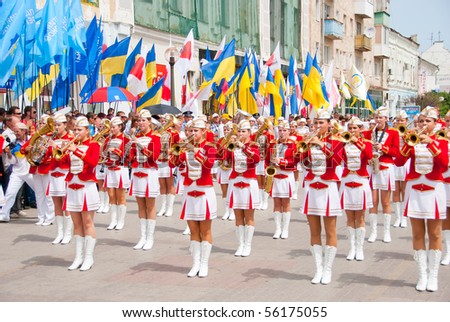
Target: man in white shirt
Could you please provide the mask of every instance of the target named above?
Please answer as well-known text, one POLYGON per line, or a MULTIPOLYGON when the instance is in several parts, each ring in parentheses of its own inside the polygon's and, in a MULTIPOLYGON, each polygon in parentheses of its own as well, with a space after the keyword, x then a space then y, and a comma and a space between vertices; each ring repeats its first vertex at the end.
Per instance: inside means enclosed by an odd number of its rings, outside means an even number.
POLYGON ((6 146, 4 150, 5 157, 3 158, 5 169, 11 165, 12 165, 12 170, 5 196, 6 202, 0 212, 0 222, 10 222, 10 211, 15 201, 16 196, 25 181, 34 191, 34 184, 32 176, 29 172, 30 168, 30 165, 24 155, 20 152, 20 148, 26 143, 28 128, 25 124, 20 122, 15 125, 14 132, 16 137, 15 144, 11 144, 11 146, 6 146))

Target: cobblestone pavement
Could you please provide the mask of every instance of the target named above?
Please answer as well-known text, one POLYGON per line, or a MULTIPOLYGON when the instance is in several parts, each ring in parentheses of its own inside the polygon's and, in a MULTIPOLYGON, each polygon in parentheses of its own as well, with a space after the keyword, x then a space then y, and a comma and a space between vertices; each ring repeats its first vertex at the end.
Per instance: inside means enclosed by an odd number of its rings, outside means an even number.
MULTIPOLYGON (((418 274, 413 257, 410 228, 392 228, 392 243, 386 244, 379 239, 374 243, 365 243, 365 261, 359 262, 346 260, 348 245, 345 216, 338 218, 338 252, 333 269, 332 283, 328 285, 314 285, 310 283, 314 273, 313 259, 309 251, 309 231, 305 216, 298 212, 300 200, 293 201, 293 211, 289 238, 285 240, 273 240, 274 224, 271 210, 256 212, 256 227, 251 256, 245 258, 233 256, 237 246, 233 222, 218 219, 213 222, 213 246, 207 278, 189 278, 185 275, 190 269, 192 261, 189 252, 189 237, 181 234, 187 224, 179 219, 181 197, 177 196, 173 217, 158 217, 153 250, 132 250, 140 237, 136 202, 129 197, 126 224, 122 231, 106 231, 110 216, 104 214, 96 215, 97 243, 94 255, 95 263, 89 272, 68 271, 67 267, 72 263, 75 251, 74 241, 65 246, 50 244, 56 234, 56 226, 36 226, 36 209, 28 209, 26 216, 14 219, 9 224, 0 224, 0 243, 2 247, 0 254, 0 301, 64 301, 176 302, 180 301, 227 302, 263 302, 345 301, 390 302, 394 301, 433 302, 450 300, 450 267, 439 267, 439 291, 432 293, 415 291, 418 274)), ((222 213, 222 204, 218 194, 219 217, 222 213)))

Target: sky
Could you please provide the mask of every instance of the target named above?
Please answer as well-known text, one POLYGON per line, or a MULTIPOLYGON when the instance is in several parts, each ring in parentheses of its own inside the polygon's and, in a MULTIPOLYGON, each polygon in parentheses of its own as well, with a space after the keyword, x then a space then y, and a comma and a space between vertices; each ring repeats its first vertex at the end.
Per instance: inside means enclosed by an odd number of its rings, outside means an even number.
POLYGON ((390 0, 390 21, 391 27, 407 38, 417 33, 418 37, 418 42, 420 45, 419 51, 422 52, 429 48, 432 45, 431 38, 435 41, 439 40, 444 41, 444 47, 450 50, 450 0, 390 0))

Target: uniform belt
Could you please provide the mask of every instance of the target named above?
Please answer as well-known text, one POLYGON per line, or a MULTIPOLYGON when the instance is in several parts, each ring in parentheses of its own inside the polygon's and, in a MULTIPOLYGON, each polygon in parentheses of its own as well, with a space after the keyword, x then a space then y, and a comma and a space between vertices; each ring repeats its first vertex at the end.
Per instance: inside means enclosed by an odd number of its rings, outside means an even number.
POLYGON ((115 166, 112 166, 108 167, 108 170, 113 171, 117 171, 121 170, 121 167, 115 166))
POLYGON ((195 198, 205 195, 205 192, 203 191, 199 191, 195 190, 193 191, 189 191, 187 194, 190 196, 195 198))
POLYGON ((319 190, 323 189, 328 188, 328 185, 321 182, 315 182, 309 185, 309 186, 314 189, 319 190))
POLYGON ((73 190, 79 190, 85 187, 85 185, 73 183, 74 184, 69 184, 68 187, 69 188, 73 190))
POLYGON ((344 183, 346 184, 344 185, 350 188, 357 188, 363 186, 363 184, 362 183, 354 182, 353 181, 351 182, 344 183))
POLYGON ((428 191, 435 190, 435 188, 434 187, 423 184, 416 184, 411 186, 412 188, 413 189, 419 191, 428 191))
POLYGON ((288 175, 284 174, 278 174, 274 175, 274 178, 279 179, 284 179, 288 178, 288 175))
POLYGON ((238 188, 242 189, 246 188, 250 186, 250 184, 242 181, 239 182, 235 183, 234 182, 234 186, 238 188))
POLYGON ((66 174, 59 172, 52 172, 50 175, 53 177, 57 178, 65 176, 66 174))
POLYGON ((134 175, 135 176, 139 178, 149 177, 148 176, 148 174, 143 172, 142 172, 138 171, 140 172, 135 172, 134 175))

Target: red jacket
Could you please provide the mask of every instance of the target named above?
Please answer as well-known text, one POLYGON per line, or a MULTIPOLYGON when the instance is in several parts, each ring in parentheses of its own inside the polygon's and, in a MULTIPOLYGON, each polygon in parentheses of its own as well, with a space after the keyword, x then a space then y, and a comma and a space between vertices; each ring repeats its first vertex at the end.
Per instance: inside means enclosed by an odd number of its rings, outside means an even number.
MULTIPOLYGON (((196 184, 199 186, 213 186, 213 183, 211 174, 211 170, 217 157, 217 151, 215 145, 204 140, 195 146, 201 149, 194 155, 195 160, 201 163, 201 175, 199 179, 195 180, 196 184)), ((189 165, 187 162, 187 156, 185 151, 180 153, 180 155, 176 155, 172 154, 169 160, 169 166, 173 168, 178 166, 182 164, 186 164, 186 170, 183 174, 184 178, 185 176, 184 183, 185 186, 189 186, 195 181, 193 180, 189 178, 189 165)))
MULTIPOLYGON (((150 141, 147 147, 144 147, 142 151, 147 158, 146 162, 142 163, 141 167, 146 168, 158 168, 156 161, 158 160, 161 150, 160 135, 155 133, 151 130, 146 134, 139 132, 136 136, 136 138, 142 137, 146 136, 150 138, 150 141)), ((128 161, 131 162, 131 168, 138 168, 139 164, 136 157, 137 155, 137 148, 134 142, 130 150, 128 161)))
POLYGON ((112 166, 119 166, 124 164, 122 163, 128 163, 123 160, 125 151, 125 146, 129 143, 130 139, 126 137, 125 137, 123 133, 118 134, 120 135, 114 136, 108 136, 105 141, 103 145, 103 149, 105 149, 109 150, 109 146, 108 148, 109 142, 113 139, 117 139, 121 140, 121 143, 119 147, 114 147, 114 150, 111 152, 103 151, 102 153, 105 158, 105 165, 109 167, 112 166), (112 160, 111 155, 112 154, 118 156, 119 160, 112 160))
MULTIPOLYGON (((381 142, 382 144, 382 148, 380 152, 381 154, 378 162, 393 164, 395 159, 399 154, 399 147, 400 143, 399 138, 399 132, 395 129, 391 128, 387 128, 384 134, 381 142)), ((366 139, 372 141, 375 145, 375 134, 376 126, 373 130, 369 131, 364 131, 363 134, 366 139)), ((382 134, 382 130, 378 130, 378 141, 382 134)))
MULTIPOLYGON (((368 174, 367 167, 369 162, 373 157, 373 151, 372 142, 363 138, 359 138, 357 142, 354 144, 361 152, 361 162, 360 169, 355 171, 360 177, 369 177, 369 172, 368 174)), ((343 159, 344 163, 344 167, 342 176, 344 177, 348 175, 350 171, 347 166, 347 154, 344 146, 344 154, 343 159)), ((347 143, 350 144, 352 143, 347 143)))
MULTIPOLYGON (((82 172, 78 174, 78 178, 82 181, 97 181, 95 173, 96 173, 96 166, 97 166, 100 154, 100 147, 99 143, 89 138, 84 141, 80 145, 88 146, 88 149, 84 152, 78 148, 72 153, 83 161, 83 168, 82 172)), ((70 182, 74 176, 74 173, 69 172, 66 177, 65 181, 70 182)), ((70 164, 70 153, 66 153, 63 159, 68 159, 70 164)), ((66 160, 63 162, 67 162, 66 160)))
POLYGON ((260 156, 258 147, 256 143, 252 141, 248 141, 250 142, 244 144, 242 151, 247 156, 246 161, 246 165, 247 169, 245 172, 241 173, 236 172, 235 167, 235 154, 233 151, 231 154, 231 159, 232 169, 229 179, 233 179, 241 175, 246 178, 256 178, 256 168, 260 160, 260 156))
MULTIPOLYGON (((283 157, 280 157, 279 167, 281 170, 288 171, 293 171, 297 170, 296 165, 297 163, 294 157, 294 155, 296 151, 296 145, 292 140, 288 140, 285 144, 287 145, 287 149, 285 150, 284 155, 283 157)), ((279 140, 278 142, 274 140, 270 143, 268 151, 269 150, 270 152, 266 154, 266 158, 265 160, 266 166, 270 166, 271 152, 276 153, 275 148, 276 150, 276 144, 280 144, 281 144, 279 140)))

